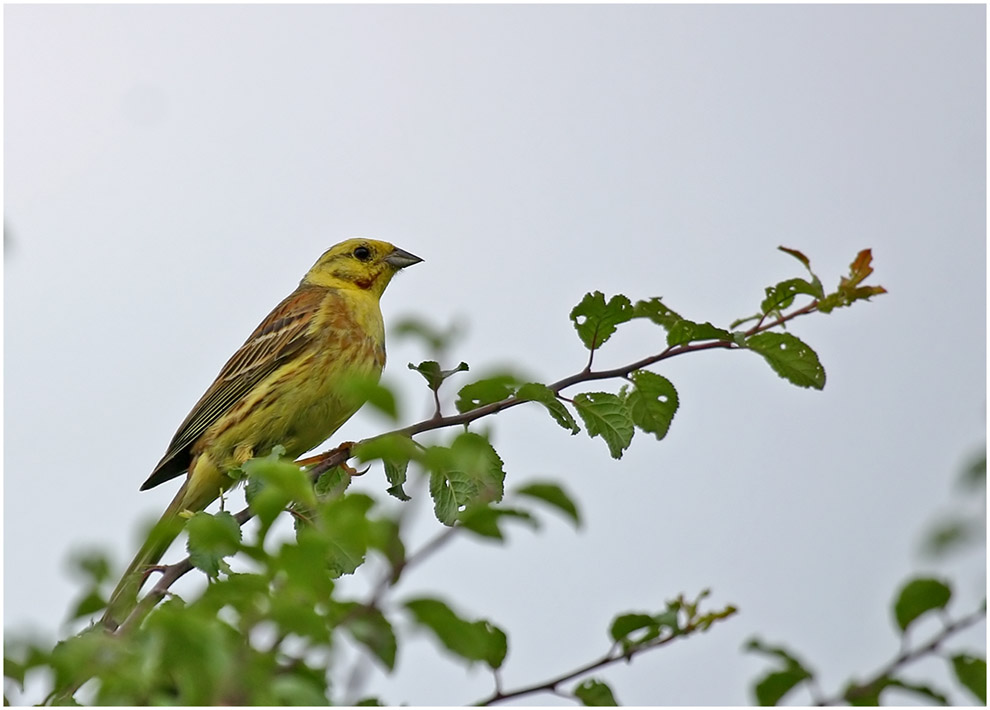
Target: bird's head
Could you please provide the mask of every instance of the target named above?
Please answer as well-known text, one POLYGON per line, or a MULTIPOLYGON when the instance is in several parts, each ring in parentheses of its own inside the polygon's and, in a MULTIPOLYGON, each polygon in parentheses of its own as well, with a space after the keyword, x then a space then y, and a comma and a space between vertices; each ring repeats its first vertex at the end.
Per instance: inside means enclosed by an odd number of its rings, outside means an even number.
POLYGON ((353 238, 333 246, 322 255, 302 280, 303 284, 340 288, 355 288, 368 291, 380 296, 395 273, 404 267, 419 263, 422 259, 394 246, 390 243, 363 238, 353 238))

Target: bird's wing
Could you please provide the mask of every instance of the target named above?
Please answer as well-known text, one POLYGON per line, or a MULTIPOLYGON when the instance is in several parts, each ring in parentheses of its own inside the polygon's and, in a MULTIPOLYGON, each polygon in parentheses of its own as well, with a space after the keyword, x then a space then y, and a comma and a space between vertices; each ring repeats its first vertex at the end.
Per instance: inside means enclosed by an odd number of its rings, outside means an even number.
POLYGON ((268 315, 226 364, 210 387, 197 403, 178 429, 167 451, 148 479, 142 486, 143 491, 186 472, 191 460, 190 450, 198 438, 227 412, 264 378, 312 340, 308 329, 328 292, 325 288, 300 286, 268 315))

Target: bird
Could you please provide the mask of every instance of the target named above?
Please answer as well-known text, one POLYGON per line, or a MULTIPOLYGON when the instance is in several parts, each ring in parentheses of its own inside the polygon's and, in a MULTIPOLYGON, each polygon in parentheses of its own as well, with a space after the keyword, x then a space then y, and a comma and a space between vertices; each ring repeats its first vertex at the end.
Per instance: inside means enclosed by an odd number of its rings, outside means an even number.
POLYGON ((424 260, 387 242, 355 237, 342 242, 325 251, 302 279, 297 288, 273 309, 227 362, 177 430, 160 461, 140 488, 146 490, 185 474, 187 478, 110 595, 101 625, 115 632, 138 605, 137 597, 150 569, 157 564, 181 531, 184 518, 205 508, 236 482, 229 474, 251 458, 267 455, 278 445, 293 459, 323 443, 364 404, 349 383, 355 378, 379 378, 385 364, 385 330, 379 299, 396 272, 424 260))

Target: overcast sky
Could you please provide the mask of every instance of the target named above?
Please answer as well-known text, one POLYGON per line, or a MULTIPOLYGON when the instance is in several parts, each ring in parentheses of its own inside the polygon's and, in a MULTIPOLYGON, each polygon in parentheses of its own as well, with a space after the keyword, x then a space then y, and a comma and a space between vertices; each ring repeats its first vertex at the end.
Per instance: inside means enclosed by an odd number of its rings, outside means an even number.
MULTIPOLYGON (((4 628, 56 631, 78 589, 65 570, 70 550, 91 546, 108 549, 121 567, 135 551, 139 527, 166 506, 176 486, 138 492, 180 422, 232 352, 327 247, 352 235, 386 239, 426 259, 394 281, 382 301, 387 323, 414 313, 443 326, 457 318, 468 326, 448 365, 466 359, 475 374, 507 363, 544 382, 581 370, 587 357, 566 316, 587 290, 660 297, 688 317, 724 325, 756 310, 766 285, 800 274, 800 265, 774 249, 781 243, 804 251, 830 287, 861 248, 873 247, 876 277, 890 293, 867 304, 795 322, 791 330, 819 352, 829 377, 823 393, 790 387, 751 352, 711 352, 675 359, 658 368, 679 390, 682 405, 663 443, 639 434, 622 462, 612 461, 602 440, 568 436, 541 411, 517 408, 485 423, 506 463, 509 487, 537 477, 561 480, 581 503, 586 525, 579 533, 552 516, 539 534, 516 530, 507 549, 461 541, 408 577, 396 598, 439 589, 466 616, 486 615, 509 632, 506 688, 544 679, 605 652, 609 619, 622 610, 660 610, 665 599, 711 586, 714 604, 735 603, 742 613, 709 633, 600 674, 626 704, 747 703, 749 683, 767 664, 739 650, 754 632, 799 651, 833 692, 852 674, 878 669, 898 648, 887 606, 896 586, 916 569, 943 570, 957 580, 960 614, 986 593, 983 561, 926 568, 916 554, 921 530, 952 502, 951 482, 963 461, 986 440, 985 8, 981 6, 7 6, 5 16, 4 628)), ((400 674, 368 688, 390 703, 469 703, 490 692, 490 678, 424 653, 431 645, 417 640, 399 649, 400 674)), ((416 342, 391 340, 385 378, 404 392, 403 421, 427 416, 429 396, 407 363, 428 356, 416 342)), ((601 365, 620 365, 661 349, 661 331, 639 322, 624 328, 599 356, 601 365)), ((381 432, 383 419, 363 412, 339 432, 342 440, 381 432)), ((421 499, 414 540, 425 540, 438 530, 421 499)), ((361 484, 384 495, 385 477, 377 469, 361 484)), ((982 626, 967 639, 972 651, 985 650, 982 626)))

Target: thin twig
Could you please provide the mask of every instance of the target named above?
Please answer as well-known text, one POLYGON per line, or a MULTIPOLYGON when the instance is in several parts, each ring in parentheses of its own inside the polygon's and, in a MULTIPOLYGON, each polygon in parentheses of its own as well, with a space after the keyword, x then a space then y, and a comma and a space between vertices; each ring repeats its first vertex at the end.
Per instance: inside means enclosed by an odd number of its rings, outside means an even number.
POLYGON ((819 700, 815 703, 820 706, 844 705, 859 698, 871 695, 884 681, 906 665, 937 652, 942 644, 952 636, 974 625, 986 617, 986 607, 980 608, 952 622, 946 624, 940 632, 928 641, 913 649, 905 648, 897 656, 875 673, 870 679, 849 688, 842 693, 829 698, 819 700))
MULTIPOLYGON (((322 473, 346 462, 355 447, 386 436, 401 436, 410 438, 418 434, 433 430, 464 425, 529 401, 512 396, 456 415, 432 417, 396 430, 364 439, 354 444, 346 444, 306 461, 319 460, 308 472, 314 482, 322 473)), ((691 352, 713 349, 742 349, 734 340, 717 340, 672 346, 660 352, 624 366, 603 370, 591 371, 590 365, 583 370, 549 385, 549 389, 559 395, 561 390, 584 382, 621 377, 664 360, 691 352)), ((162 576, 154 587, 129 616, 117 633, 121 633, 123 628, 139 623, 144 614, 166 595, 169 585, 192 569, 190 558, 186 558, 175 564, 164 566, 162 576)), ((776 327, 792 319, 815 311, 819 303, 815 300, 801 308, 779 317, 769 324, 761 322, 743 333, 745 337, 776 327)), ((249 506, 234 515, 239 525, 243 526, 254 515, 249 506)))
POLYGON ((609 651, 599 658, 570 671, 565 672, 546 681, 506 691, 501 690, 497 684, 494 692, 489 696, 475 703, 476 706, 489 706, 512 699, 545 692, 559 694, 565 697, 574 697, 570 694, 564 696, 559 689, 560 685, 579 677, 621 661, 628 661, 641 653, 668 645, 677 639, 687 637, 699 629, 698 624, 687 624, 679 633, 666 636, 625 650, 617 643, 613 644, 609 651))

